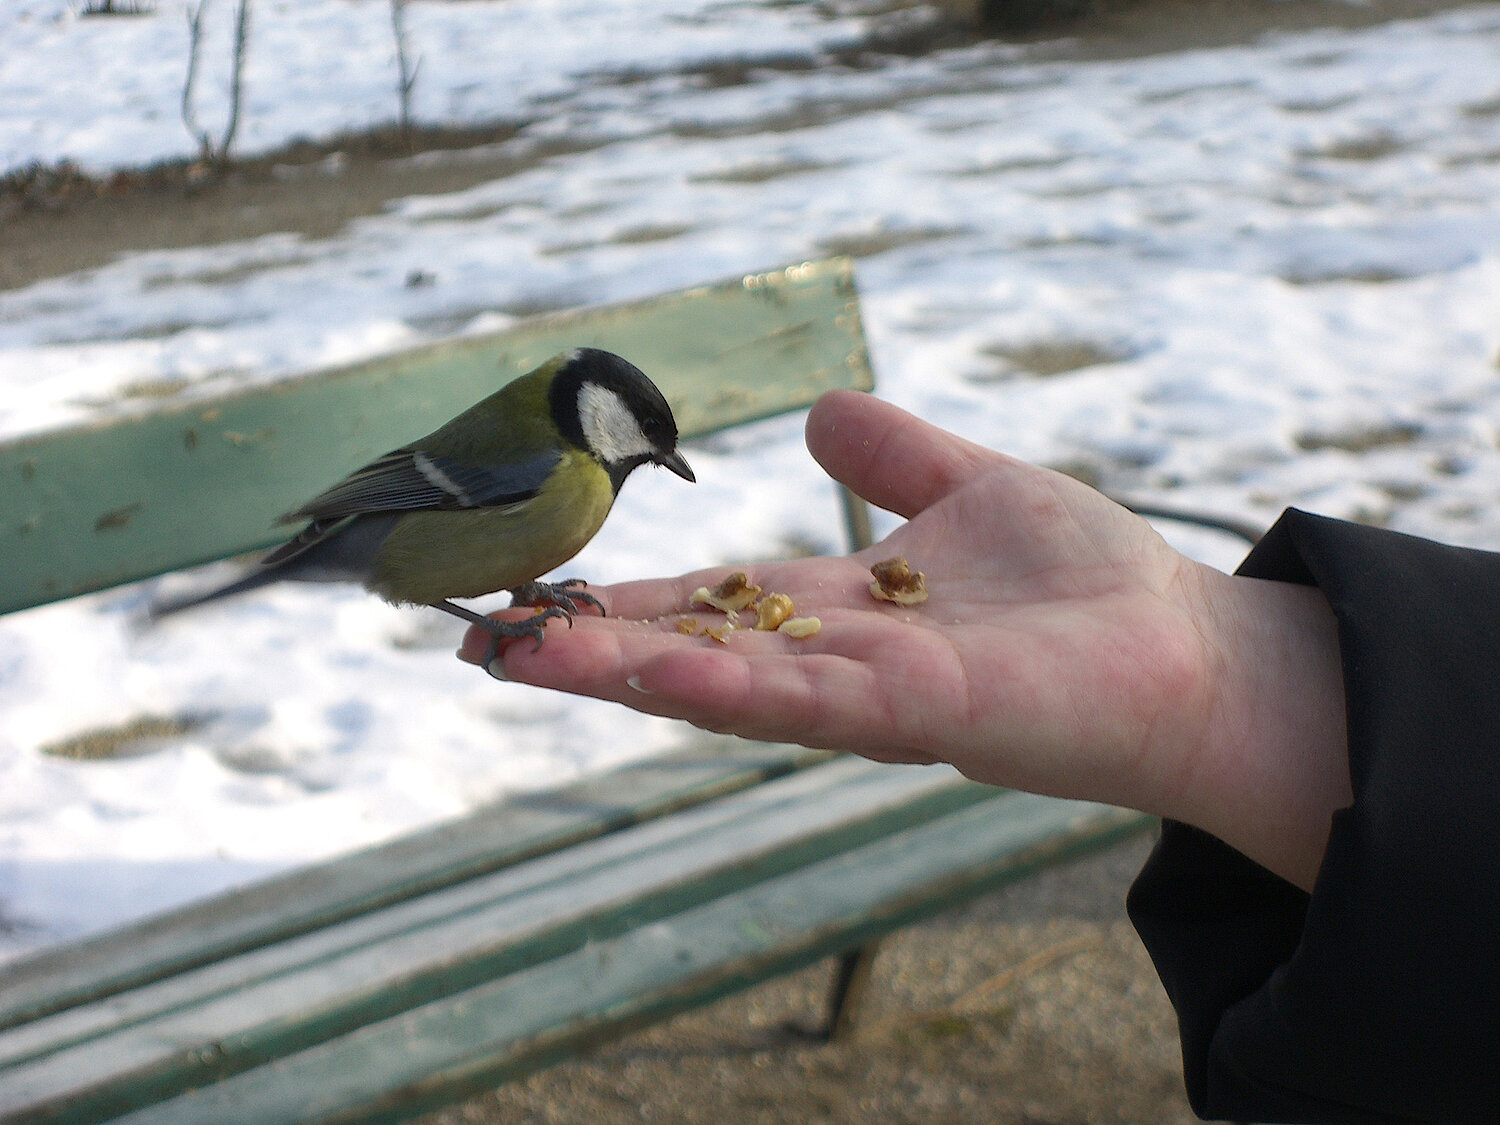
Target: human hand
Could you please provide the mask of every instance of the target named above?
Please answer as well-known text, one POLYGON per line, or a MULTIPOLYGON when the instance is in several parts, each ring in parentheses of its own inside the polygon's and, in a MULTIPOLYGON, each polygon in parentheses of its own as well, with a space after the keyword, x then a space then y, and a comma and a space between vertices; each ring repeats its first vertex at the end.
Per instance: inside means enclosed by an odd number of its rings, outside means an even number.
MULTIPOLYGON (((947 761, 977 781, 1128 806, 1198 824, 1293 880, 1309 882, 1324 843, 1339 767, 1324 761, 1314 779, 1286 773, 1312 736, 1342 751, 1342 688, 1331 614, 1315 590, 1225 576, 1177 554, 1148 524, 1079 482, 965 442, 870 396, 835 391, 817 403, 807 422, 808 447, 831 476, 909 521, 877 546, 853 556, 761 564, 749 570, 756 585, 792 596, 799 614, 819 616, 823 629, 810 639, 743 630, 723 644, 677 632, 694 588, 714 584, 733 568, 593 590, 608 607, 608 618, 579 617, 571 630, 549 630, 545 646, 510 645, 500 654, 505 678, 621 702, 636 709, 750 737, 841 749, 888 761, 947 761), (870 563, 898 554, 926 573, 929 601, 909 608, 878 601, 868 593, 870 563), (1303 697, 1310 685, 1336 700, 1337 714, 1303 697)), ((489 638, 471 629, 459 656, 477 662, 489 638)))

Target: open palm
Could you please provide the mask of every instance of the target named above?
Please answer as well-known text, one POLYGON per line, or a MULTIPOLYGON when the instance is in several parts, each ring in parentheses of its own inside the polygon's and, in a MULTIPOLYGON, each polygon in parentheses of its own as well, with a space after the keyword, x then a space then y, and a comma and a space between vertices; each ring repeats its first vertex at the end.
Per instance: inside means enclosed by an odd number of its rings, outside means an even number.
MULTIPOLYGON (((610 609, 608 618, 579 617, 573 630, 551 629, 543 649, 513 644, 503 655, 506 678, 622 702, 633 708, 751 737, 847 750, 886 760, 950 761, 976 780, 1143 806, 1151 793, 1176 787, 1213 709, 1208 670, 1214 660, 1190 610, 1202 569, 1168 547, 1146 523, 1078 482, 972 445, 868 396, 837 392, 819 402, 808 422, 809 447, 832 476, 909 521, 881 543, 855 556, 767 563, 749 569, 752 582, 792 597, 800 614, 820 617, 821 632, 805 639, 751 631, 735 632, 722 644, 676 630, 681 616, 711 617, 688 603, 694 588, 714 584, 732 568, 594 590, 610 609), (869 564, 899 554, 925 573, 931 598, 919 606, 899 607, 871 597, 869 564)), ((476 660, 483 647, 474 632, 463 653, 476 660)))

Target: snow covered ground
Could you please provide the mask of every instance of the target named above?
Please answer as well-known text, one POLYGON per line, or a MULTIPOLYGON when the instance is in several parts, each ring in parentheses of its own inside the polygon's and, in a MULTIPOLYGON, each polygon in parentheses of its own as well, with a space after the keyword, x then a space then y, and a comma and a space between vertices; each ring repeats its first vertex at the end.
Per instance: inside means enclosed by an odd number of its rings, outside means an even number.
MULTIPOLYGON (((1268 523, 1289 503, 1461 543, 1500 547, 1500 323, 1500 3, 1363 29, 1274 35, 1247 45, 1102 61, 1063 61, 989 42, 911 56, 846 54, 876 22, 911 17, 797 2, 681 0, 411 0, 410 47, 421 59, 414 110, 423 122, 529 121, 508 147, 521 155, 566 136, 567 152, 518 163, 517 173, 450 196, 407 199, 324 240, 279 234, 232 245, 146 253, 0 294, 0 435, 87 418, 131 386, 228 386, 508 322, 499 310, 630 298, 834 251, 855 253, 880 394, 942 425, 1018 456, 1090 473, 1111 491, 1268 523), (712 77, 715 65, 749 59, 738 81, 712 77)), ((451 657, 459 626, 437 614, 389 608, 357 590, 282 589, 215 608, 136 637, 127 624, 144 591, 119 591, 0 620, 0 956, 72 936, 295 862, 347 849, 681 738, 669 723, 490 681, 451 657), (76 762, 40 751, 84 732, 124 727, 142 716, 172 720, 125 758, 76 762)), ((187 27, 179 0, 134 19, 84 19, 64 0, 10 0, 0 8, 0 172, 69 158, 94 171, 194 153, 176 110, 187 27)), ((833 549, 834 494, 807 501, 814 472, 793 419, 688 452, 701 482, 691 490, 669 474, 636 474, 603 533, 568 570, 603 582, 779 553, 801 540, 833 549), (670 552, 656 530, 672 519, 670 552)), ((349 0, 257 3, 239 152, 389 121, 396 109, 388 6, 349 0)), ((202 116, 213 120, 223 67, 206 75, 202 116)), ((1236 552, 1197 536, 1192 545, 1228 568, 1236 552)), ((336 162, 308 191, 339 190, 336 162)))

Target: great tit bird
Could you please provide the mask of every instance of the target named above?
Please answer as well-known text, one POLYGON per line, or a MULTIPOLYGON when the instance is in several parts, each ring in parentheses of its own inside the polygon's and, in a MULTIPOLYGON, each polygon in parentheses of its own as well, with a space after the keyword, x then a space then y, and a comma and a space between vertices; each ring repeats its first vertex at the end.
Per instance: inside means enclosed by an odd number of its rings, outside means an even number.
POLYGON ((580 348, 558 355, 510 383, 428 435, 376 459, 277 521, 311 521, 293 538, 264 557, 252 573, 210 592, 152 608, 153 619, 280 580, 358 582, 390 603, 429 605, 487 629, 492 639, 483 667, 489 667, 503 638, 530 636, 541 646, 548 617, 571 619, 583 606, 604 607, 574 579, 548 584, 534 580, 573 557, 600 529, 623 482, 634 469, 648 462, 666 467, 691 483, 695 475, 676 448, 679 430, 662 392, 637 368, 616 354, 592 348, 580 348), (454 604, 450 599, 475 597, 508 590, 513 604, 541 610, 524 622, 499 622, 454 604))

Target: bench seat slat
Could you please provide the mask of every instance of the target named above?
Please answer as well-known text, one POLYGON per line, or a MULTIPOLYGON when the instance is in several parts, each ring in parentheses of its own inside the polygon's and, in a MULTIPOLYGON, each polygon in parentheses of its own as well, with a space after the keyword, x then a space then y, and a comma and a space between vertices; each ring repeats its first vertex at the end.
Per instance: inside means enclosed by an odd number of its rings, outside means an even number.
POLYGON ((180 1011, 198 1011, 227 995, 239 1008, 284 985, 284 978, 310 969, 312 982, 289 991, 290 1010, 316 1005, 320 997, 338 995, 340 976, 385 990, 399 965, 416 974, 456 953, 472 955, 476 947, 513 945, 523 954, 539 935, 563 929, 575 916, 597 914, 621 895, 650 895, 649 887, 708 872, 735 860, 749 874, 759 853, 787 853, 800 839, 816 840, 824 848, 842 832, 871 830, 871 819, 896 806, 903 816, 920 814, 931 796, 944 803, 964 800, 963 783, 947 771, 926 771, 905 778, 852 757, 781 779, 621 831, 269 945, 0 1033, 0 1064, 13 1064, 180 1011), (815 819, 806 812, 814 806, 824 811, 815 819))
POLYGON ((1137 814, 1081 803, 992 790, 987 800, 634 929, 589 943, 563 956, 435 1002, 120 1120, 120 1125, 278 1125, 400 1121, 521 1075, 630 1028, 710 1000, 882 935, 1052 862, 1140 829, 1147 822, 1137 814))
POLYGON ((520 795, 443 824, 363 851, 299 869, 0 967, 0 1029, 36 1018, 318 928, 640 822, 661 816, 827 760, 827 751, 706 737, 694 748, 632 764, 547 792, 520 795))
POLYGON ((668 818, 650 822, 337 927, 22 1028, 10 1034, 22 1050, 41 1051, 52 1031, 64 1043, 92 1019, 102 1027, 138 1021, 0 1073, 0 1104, 65 1105, 87 1099, 90 1088, 110 1087, 119 1098, 145 1100, 250 1066, 489 978, 703 901, 991 795, 948 770, 900 769, 845 757, 668 818))

